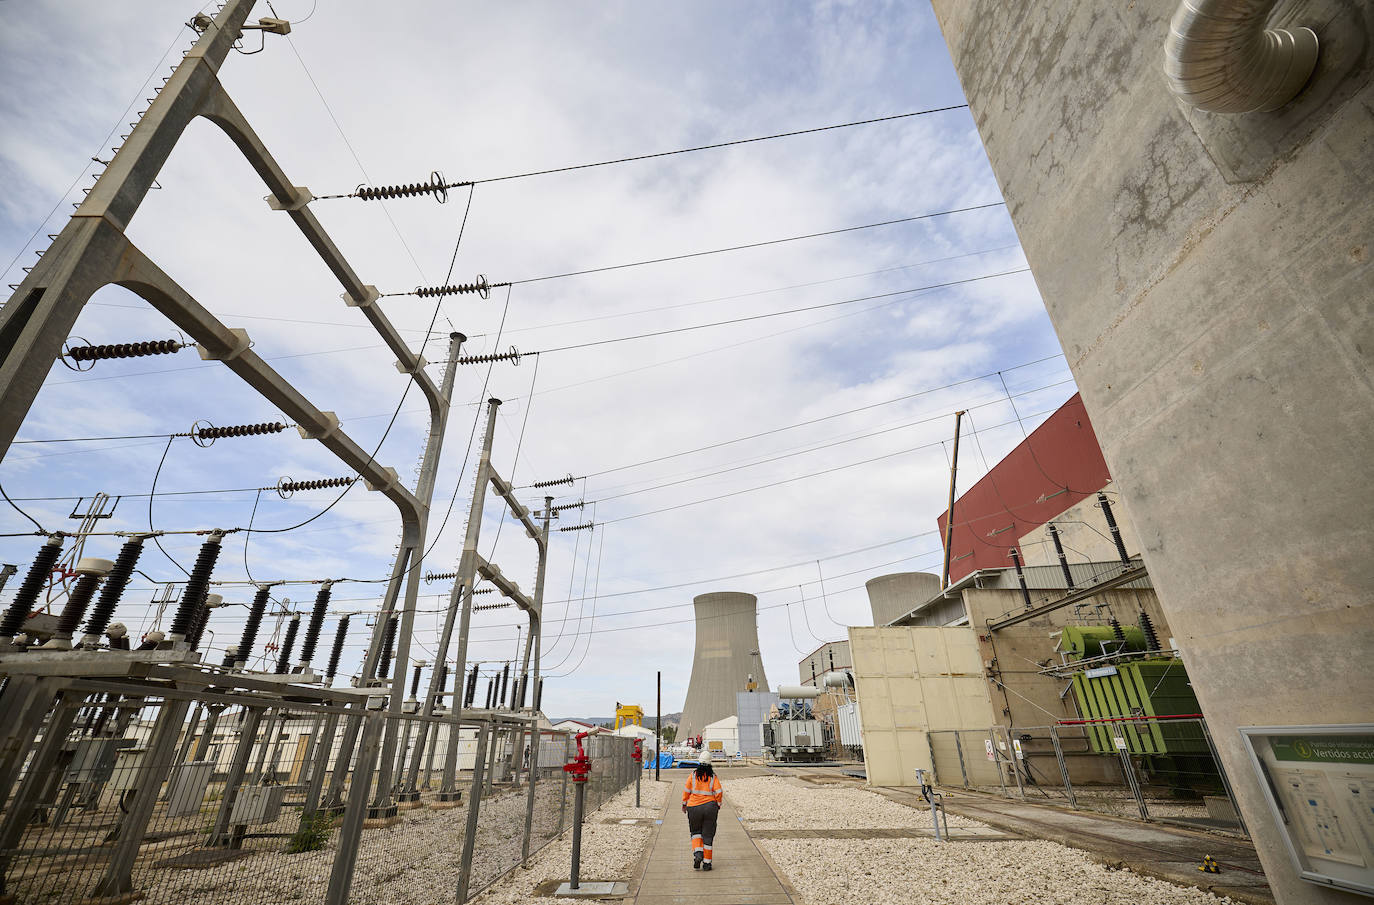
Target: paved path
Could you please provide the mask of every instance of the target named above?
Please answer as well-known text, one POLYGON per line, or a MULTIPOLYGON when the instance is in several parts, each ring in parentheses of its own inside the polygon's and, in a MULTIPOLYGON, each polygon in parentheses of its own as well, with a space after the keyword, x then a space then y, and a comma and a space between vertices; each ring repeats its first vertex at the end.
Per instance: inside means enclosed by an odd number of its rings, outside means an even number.
POLYGON ((670 795, 633 901, 638 905, 792 905, 794 900, 739 821, 727 791, 713 847, 713 870, 709 872, 693 870, 687 820, 680 810, 680 802, 670 795))

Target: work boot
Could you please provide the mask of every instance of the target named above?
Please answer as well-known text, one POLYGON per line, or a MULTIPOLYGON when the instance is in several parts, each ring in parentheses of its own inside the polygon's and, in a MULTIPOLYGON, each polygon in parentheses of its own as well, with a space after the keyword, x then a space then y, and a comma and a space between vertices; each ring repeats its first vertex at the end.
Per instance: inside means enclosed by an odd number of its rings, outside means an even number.
POLYGON ((703 852, 698 851, 693 854, 693 870, 701 869, 703 866, 703 852))
POLYGON ((705 871, 712 871, 712 865, 710 862, 706 862, 701 865, 701 869, 705 871))

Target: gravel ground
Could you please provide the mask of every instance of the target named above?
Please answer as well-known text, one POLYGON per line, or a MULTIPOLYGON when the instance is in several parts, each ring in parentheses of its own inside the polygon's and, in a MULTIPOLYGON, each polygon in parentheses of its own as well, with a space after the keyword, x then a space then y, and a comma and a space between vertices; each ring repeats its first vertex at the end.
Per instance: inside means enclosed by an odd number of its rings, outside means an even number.
MULTIPOLYGON (((733 779, 724 787, 727 798, 738 807, 750 827, 773 829, 795 829, 830 828, 834 829, 929 828, 932 823, 928 810, 919 810, 902 805, 862 789, 817 785, 796 779, 770 776, 733 779)), ((948 814, 948 824, 951 828, 984 825, 964 817, 948 814)))
MULTIPOLYGON (((1097 864, 1085 854, 1053 842, 1037 840, 938 843, 927 839, 815 839, 797 840, 757 839, 807 905, 1027 905, 1234 905, 1233 900, 1097 864)), ((750 827, 781 829, 876 828, 926 825, 926 815, 862 789, 814 788, 797 780, 768 777, 733 780, 726 792, 750 827)), ((959 818, 961 826, 981 826, 975 821, 959 818)))
MULTIPOLYGON (((617 795, 593 815, 583 830, 581 876, 587 880, 630 880, 652 834, 651 827, 608 824, 607 820, 659 817, 670 789, 675 790, 676 784, 667 781, 655 782, 646 777, 641 788, 641 808, 635 809, 633 787, 617 795)), ((570 835, 566 835, 530 859, 529 869, 518 869, 500 880, 474 901, 480 905, 546 905, 569 900, 533 895, 533 889, 547 880, 567 880, 570 865, 571 849, 570 835)))

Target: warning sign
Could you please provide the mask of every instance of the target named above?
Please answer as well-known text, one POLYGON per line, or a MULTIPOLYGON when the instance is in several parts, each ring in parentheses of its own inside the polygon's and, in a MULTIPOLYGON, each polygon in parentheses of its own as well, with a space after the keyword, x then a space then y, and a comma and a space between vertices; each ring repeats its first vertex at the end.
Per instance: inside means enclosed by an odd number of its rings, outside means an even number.
POLYGON ((996 759, 993 743, 991 739, 984 739, 987 759, 990 761, 995 761, 996 759))

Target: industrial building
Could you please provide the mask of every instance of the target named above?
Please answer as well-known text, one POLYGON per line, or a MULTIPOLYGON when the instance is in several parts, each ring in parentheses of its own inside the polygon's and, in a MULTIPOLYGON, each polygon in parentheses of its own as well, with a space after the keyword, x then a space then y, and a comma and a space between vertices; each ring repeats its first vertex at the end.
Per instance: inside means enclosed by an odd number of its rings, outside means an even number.
POLYGON ((706 726, 724 718, 737 715, 736 693, 769 689, 759 649, 757 626, 757 598, 751 594, 735 592, 714 592, 695 596, 695 649, 689 687, 679 725, 679 739, 686 739, 701 735, 706 726))
MULTIPOLYGON (((960 782, 963 775, 943 775, 938 761, 953 732, 1000 728, 1019 737, 1019 768, 1030 778, 1056 772, 1059 760, 1073 783, 1113 781, 1119 768, 1081 729, 1053 741, 1045 727, 1065 721, 1121 716, 1197 713, 1197 703, 1187 686, 1187 672, 1130 533, 1118 529, 1125 512, 1115 497, 1091 424, 1075 395, 955 501, 949 586, 932 594, 879 627, 851 627, 850 637, 865 740, 864 751, 870 781, 885 785, 914 785, 916 768, 934 771, 939 782, 960 782), (1104 699, 1103 692, 1142 670, 1152 677, 1146 692, 1128 700, 1104 699), (1086 658, 1111 673, 1086 677, 1077 662, 1086 658)), ((993 770, 973 779, 999 783, 996 764, 969 757, 961 772, 993 770)), ((1151 766, 1162 773, 1175 765, 1163 757, 1199 753, 1185 745, 1187 752, 1164 750, 1151 766)))
MULTIPOLYGON (((1021 4, 995 0, 933 0, 934 9, 1014 224, 1140 542, 1140 549, 1273 890, 1282 903, 1354 902, 1350 889, 1374 889, 1370 855, 1331 857, 1332 848, 1285 814, 1313 799, 1267 780, 1265 772, 1291 777, 1292 764, 1276 759, 1295 736, 1309 752, 1340 738, 1369 744, 1374 716, 1374 603, 1374 521, 1358 503, 1374 493, 1367 452, 1374 447, 1371 280, 1374 66, 1369 50, 1374 31, 1369 4, 1336 0, 1272 3, 1021 4)), ((1336 754, 1342 769, 1367 776, 1369 761, 1336 754)), ((1331 793, 1332 807, 1353 807, 1352 792, 1331 793)))

